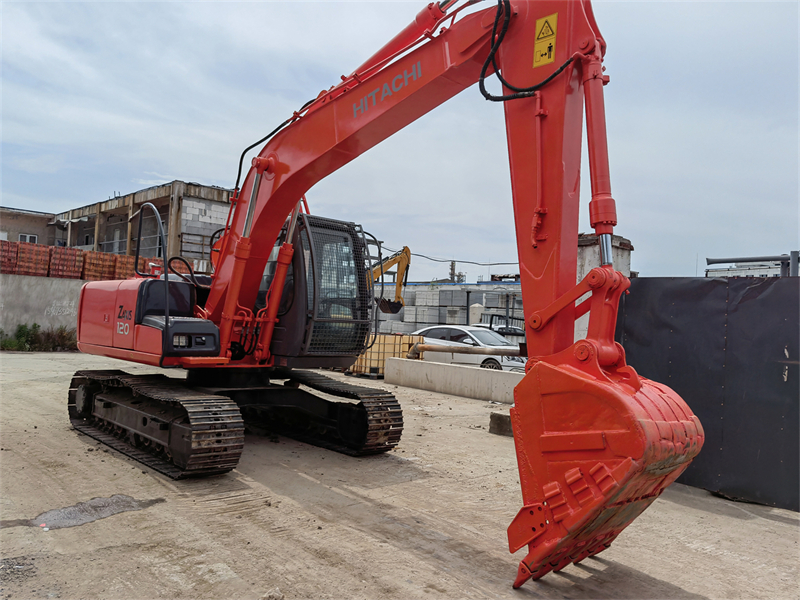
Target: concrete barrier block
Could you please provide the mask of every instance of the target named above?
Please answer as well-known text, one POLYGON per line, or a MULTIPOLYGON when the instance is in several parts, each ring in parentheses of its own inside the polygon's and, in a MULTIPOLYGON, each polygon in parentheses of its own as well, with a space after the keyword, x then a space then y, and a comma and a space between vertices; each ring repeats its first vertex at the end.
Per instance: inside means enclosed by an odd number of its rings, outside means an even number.
POLYGON ((412 306, 406 305, 404 309, 404 316, 403 320, 408 323, 417 323, 417 306, 412 306))
POLYGON ((431 324, 439 324, 439 307, 432 306, 427 307, 427 311, 424 319, 426 323, 431 324))
POLYGON ((467 307, 467 291, 463 290, 453 290, 452 295, 452 301, 450 306, 463 307, 467 307))
POLYGON ((426 291, 417 291, 416 296, 416 306, 425 306, 438 307, 439 303, 440 291, 436 290, 431 291, 430 290, 426 291))
POLYGON ((405 323, 397 321, 391 321, 391 333, 402 334, 408 334, 413 332, 417 329, 416 324, 410 323, 405 323))
POLYGON ((500 371, 425 361, 396 358, 388 358, 386 362, 385 375, 385 383, 482 400, 513 404, 513 391, 525 374, 505 371, 500 371))
POLYGON ((446 308, 446 324, 457 325, 467 325, 467 308, 451 308, 446 308))
POLYGON ((497 412, 492 412, 490 418, 489 433, 505 436, 513 437, 513 432, 509 413, 508 414, 497 412))

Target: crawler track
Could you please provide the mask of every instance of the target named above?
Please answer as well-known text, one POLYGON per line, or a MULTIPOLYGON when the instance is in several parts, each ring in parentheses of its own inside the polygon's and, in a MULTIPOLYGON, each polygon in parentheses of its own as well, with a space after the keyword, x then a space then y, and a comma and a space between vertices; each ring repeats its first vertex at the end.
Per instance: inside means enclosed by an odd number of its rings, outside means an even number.
POLYGON ((403 420, 401 407, 393 395, 382 390, 347 384, 311 371, 277 371, 273 378, 286 380, 289 386, 272 385, 262 388, 245 388, 245 397, 238 397, 243 388, 217 388, 189 387, 185 381, 160 375, 132 375, 121 371, 78 371, 73 377, 70 387, 68 405, 70 419, 74 429, 95 439, 173 479, 210 476, 225 473, 236 467, 243 449, 245 421, 256 428, 263 426, 275 433, 352 456, 362 456, 383 453, 396 447, 402 435, 403 420), (338 402, 322 398, 296 388, 300 386, 358 402, 338 402))
POLYGON ((297 439, 353 456, 359 456, 382 453, 393 449, 400 441, 403 429, 403 418, 401 406, 393 395, 383 390, 354 385, 333 379, 316 372, 299 370, 277 371, 275 377, 284 377, 291 381, 331 395, 360 401, 357 406, 366 412, 366 431, 362 440, 357 444, 346 444, 326 439, 315 439, 310 436, 292 435, 297 439))
POLYGON ((70 387, 68 405, 71 423, 75 429, 174 479, 201 477, 225 473, 236 467, 242 451, 244 440, 244 426, 238 406, 227 397, 198 393, 186 387, 181 381, 160 375, 133 375, 120 371, 80 371, 74 374, 70 387))

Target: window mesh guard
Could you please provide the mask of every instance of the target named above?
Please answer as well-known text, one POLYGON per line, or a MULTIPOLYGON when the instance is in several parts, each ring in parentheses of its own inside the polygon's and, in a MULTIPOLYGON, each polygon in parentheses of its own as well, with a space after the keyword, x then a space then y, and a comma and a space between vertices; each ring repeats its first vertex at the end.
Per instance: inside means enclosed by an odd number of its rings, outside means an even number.
POLYGON ((354 224, 331 220, 311 215, 304 215, 305 230, 301 234, 303 250, 306 258, 306 270, 308 293, 308 305, 313 322, 307 341, 305 355, 358 355, 363 351, 370 333, 374 308, 370 278, 369 263, 362 232, 354 224))

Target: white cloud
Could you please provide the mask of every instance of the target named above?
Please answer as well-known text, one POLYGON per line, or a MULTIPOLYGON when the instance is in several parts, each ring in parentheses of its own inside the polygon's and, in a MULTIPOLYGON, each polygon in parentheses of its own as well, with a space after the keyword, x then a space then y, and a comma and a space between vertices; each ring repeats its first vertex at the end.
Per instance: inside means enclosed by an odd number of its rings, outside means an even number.
MULTIPOLYGON (((57 212, 174 178, 231 187, 241 150, 273 128, 307 100, 355 68, 410 21, 425 2, 77 3, 4 3, 2 27, 2 87, 3 205, 25 198, 25 207, 57 212)), ((606 60, 612 84, 605 88, 613 190, 619 206, 619 233, 634 241, 634 266, 647 275, 694 275, 695 259, 716 254, 767 254, 798 248, 797 4, 793 3, 595 2, 595 15, 610 48, 606 60)), ((308 194, 312 211, 357 221, 391 245, 438 257, 493 262, 517 260, 502 106, 485 103, 474 86, 321 182, 308 194)), ((443 277, 448 267, 415 260, 411 278, 443 277)), ((581 229, 587 232, 588 166, 583 165, 581 229)), ((463 265, 472 279, 487 269, 463 265)))

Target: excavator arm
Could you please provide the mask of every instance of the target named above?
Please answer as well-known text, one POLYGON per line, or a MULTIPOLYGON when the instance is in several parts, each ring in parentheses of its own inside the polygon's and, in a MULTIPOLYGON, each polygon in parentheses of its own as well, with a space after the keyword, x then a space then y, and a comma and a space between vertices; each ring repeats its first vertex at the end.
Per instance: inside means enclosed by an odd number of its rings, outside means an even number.
POLYGON ((390 314, 397 314, 404 305, 404 301, 402 295, 402 288, 407 282, 408 274, 408 270, 411 260, 411 253, 408 247, 404 245, 403 249, 391 255, 382 261, 372 269, 372 281, 375 282, 381 281, 386 272, 393 267, 397 266, 395 282, 395 296, 393 301, 387 299, 382 297, 378 302, 378 307, 382 312, 390 314))

